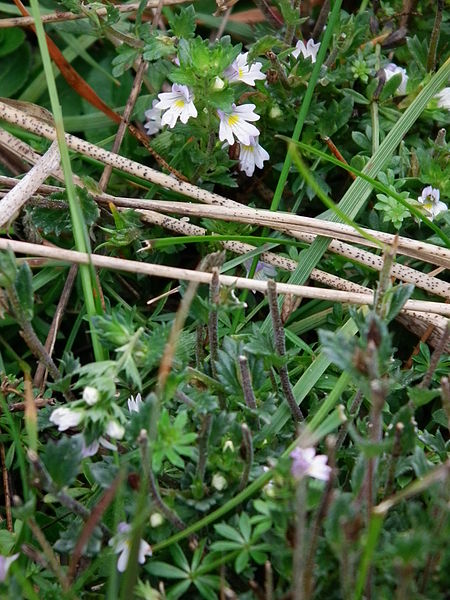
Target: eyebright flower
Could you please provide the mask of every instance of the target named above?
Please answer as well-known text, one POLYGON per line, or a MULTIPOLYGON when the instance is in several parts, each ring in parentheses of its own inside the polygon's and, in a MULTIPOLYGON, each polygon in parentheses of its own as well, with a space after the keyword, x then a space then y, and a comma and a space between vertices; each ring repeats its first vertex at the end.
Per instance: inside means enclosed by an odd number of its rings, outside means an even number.
POLYGON ((106 432, 111 438, 116 439, 122 439, 124 435, 125 431, 124 427, 121 425, 116 421, 109 421, 106 428, 106 432))
POLYGON ((418 202, 423 205, 428 217, 432 220, 440 213, 446 211, 448 207, 444 202, 440 201, 440 193, 439 189, 434 188, 431 186, 427 186, 422 190, 422 194, 418 198, 418 202))
POLYGON ((128 400, 127 402, 128 404, 128 408, 130 413, 135 412, 139 412, 143 404, 143 403, 140 392, 135 397, 131 396, 128 400))
POLYGON ((397 74, 401 74, 402 78, 396 92, 397 94, 404 95, 406 94, 406 88, 408 80, 408 76, 406 70, 403 68, 398 66, 393 63, 390 63, 383 68, 387 82, 390 78, 397 74))
POLYGON ((306 45, 303 41, 298 41, 294 50, 291 54, 294 58, 298 58, 300 54, 306 59, 311 57, 311 62, 315 63, 320 46, 320 42, 315 44, 313 39, 309 39, 306 45))
POLYGON ((84 416, 81 411, 76 411, 66 407, 61 407, 54 410, 51 415, 49 420, 53 423, 58 426, 58 431, 64 431, 70 428, 78 425, 83 420, 84 416))
POLYGON ((261 72, 262 63, 258 62, 249 65, 247 62, 248 52, 246 53, 240 53, 229 67, 225 70, 224 75, 229 82, 233 82, 240 81, 254 87, 256 80, 262 80, 266 79, 266 75, 261 72))
MULTIPOLYGON (((262 261, 258 261, 253 278, 263 281, 276 277, 277 273, 276 269, 271 265, 262 261)), ((253 259, 247 259, 244 263, 246 270, 247 278, 250 272, 253 261, 253 259)))
POLYGON ((331 468, 326 464, 328 459, 326 455, 316 455, 314 447, 306 448, 297 447, 291 452, 290 457, 293 459, 291 469, 291 473, 295 478, 300 479, 307 476, 326 481, 330 478, 331 468))
POLYGON ((90 406, 96 404, 98 401, 100 396, 98 391, 95 387, 88 386, 84 388, 82 397, 85 402, 90 406))
POLYGON ((6 579, 11 564, 19 557, 19 553, 18 553, 11 556, 8 556, 0 555, 0 582, 4 582, 6 579))
POLYGON ((152 108, 145 111, 144 115, 148 121, 144 124, 148 136, 155 135, 160 130, 162 126, 161 121, 161 117, 162 113, 161 109, 155 108, 155 105, 158 104, 158 100, 154 99, 152 103, 152 108))
POLYGON ((446 87, 440 92, 436 95, 434 96, 437 100, 437 104, 438 108, 443 108, 449 110, 450 110, 450 87, 446 87))
POLYGON ((245 172, 248 177, 252 176, 255 170, 255 166, 261 169, 263 168, 263 162, 270 158, 267 152, 258 142, 259 137, 250 137, 250 143, 246 145, 242 143, 240 145, 239 166, 241 170, 245 172))
POLYGON ((161 526, 164 521, 164 517, 161 513, 157 512, 155 512, 151 514, 150 519, 150 523, 151 527, 155 528, 161 526))
POLYGON ((217 111, 220 119, 219 136, 220 141, 226 141, 231 145, 235 143, 234 135, 239 142, 246 145, 250 144, 251 137, 259 136, 259 130, 247 121, 257 121, 261 117, 254 112, 255 104, 246 104, 239 106, 233 104, 231 113, 225 113, 220 110, 217 111))
POLYGON ((179 117, 182 123, 186 123, 190 117, 197 117, 197 110, 193 104, 194 95, 186 85, 173 84, 171 92, 158 94, 159 102, 156 103, 153 108, 165 110, 161 120, 161 126, 167 125, 173 129, 179 117))
MULTIPOLYGON (((130 533, 131 529, 130 525, 122 521, 118 526, 118 534, 109 540, 109 545, 113 547, 114 552, 119 555, 117 563, 117 568, 119 572, 124 572, 127 567, 130 553, 131 543, 130 533)), ((145 541, 141 539, 139 549, 138 560, 140 564, 144 564, 147 556, 152 556, 152 550, 150 545, 145 541)))

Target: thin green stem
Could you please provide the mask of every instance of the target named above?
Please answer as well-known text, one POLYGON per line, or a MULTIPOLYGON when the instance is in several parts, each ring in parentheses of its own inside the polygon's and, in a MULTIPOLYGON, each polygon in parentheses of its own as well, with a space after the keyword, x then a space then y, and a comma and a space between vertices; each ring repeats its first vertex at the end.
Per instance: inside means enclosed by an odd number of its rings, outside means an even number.
MULTIPOLYGON (((68 149, 66 144, 61 105, 60 105, 51 61, 42 23, 38 0, 30 0, 31 12, 35 22, 36 33, 43 64, 55 124, 56 132, 61 158, 61 165, 63 170, 70 210, 75 246, 79 252, 90 253, 90 245, 86 226, 80 204, 77 198, 68 149)), ((95 299, 100 300, 95 279, 94 271, 91 266, 80 266, 80 274, 85 302, 89 319, 102 312, 99 302, 96 303, 95 299)), ((94 353, 96 361, 102 361, 105 357, 103 348, 92 326, 91 335, 94 353)))

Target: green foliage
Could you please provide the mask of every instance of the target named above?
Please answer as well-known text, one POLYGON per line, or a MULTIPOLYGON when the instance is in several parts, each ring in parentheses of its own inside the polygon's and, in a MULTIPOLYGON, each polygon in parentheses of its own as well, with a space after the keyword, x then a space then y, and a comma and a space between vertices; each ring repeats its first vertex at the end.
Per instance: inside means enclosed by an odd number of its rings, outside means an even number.
POLYGON ((158 435, 152 455, 152 461, 153 467, 156 472, 160 471, 164 460, 166 459, 174 466, 183 469, 185 465, 183 455, 192 459, 195 455, 195 451, 191 446, 192 442, 196 439, 197 435, 194 433, 188 433, 184 432, 188 418, 186 411, 180 411, 172 423, 167 410, 163 410, 158 420, 158 435))
POLYGON ((71 437, 62 437, 59 441, 55 442, 51 441, 47 442, 42 456, 42 460, 50 476, 56 485, 60 488, 70 485, 74 480, 80 468, 82 447, 80 438, 71 437))

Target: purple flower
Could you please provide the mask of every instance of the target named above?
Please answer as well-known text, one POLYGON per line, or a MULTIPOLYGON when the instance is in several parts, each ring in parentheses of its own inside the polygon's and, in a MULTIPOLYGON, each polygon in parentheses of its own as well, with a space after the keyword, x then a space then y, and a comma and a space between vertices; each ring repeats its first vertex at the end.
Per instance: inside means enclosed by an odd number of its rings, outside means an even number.
POLYGON ((305 448, 297 447, 291 452, 290 457, 292 458, 291 473, 297 480, 307 476, 326 481, 330 478, 331 468, 326 464, 328 459, 326 455, 316 455, 315 449, 313 447, 305 448))
POLYGON ((11 556, 8 556, 0 555, 0 582, 4 582, 6 579, 11 564, 19 557, 19 553, 18 553, 11 556))
POLYGON ((397 93, 401 95, 406 95, 406 88, 408 80, 408 76, 406 70, 403 68, 398 66, 394 63, 389 63, 384 69, 385 76, 387 81, 395 75, 401 74, 402 78, 400 83, 397 89, 397 93))

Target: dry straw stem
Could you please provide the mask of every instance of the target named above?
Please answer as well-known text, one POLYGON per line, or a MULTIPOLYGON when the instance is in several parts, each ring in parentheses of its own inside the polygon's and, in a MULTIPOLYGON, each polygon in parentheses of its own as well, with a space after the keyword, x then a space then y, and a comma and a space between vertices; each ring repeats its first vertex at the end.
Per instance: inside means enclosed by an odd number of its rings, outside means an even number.
MULTIPOLYGON (((0 250, 11 249, 14 253, 33 255, 64 262, 82 264, 92 264, 96 267, 123 271, 152 276, 189 281, 211 285, 212 274, 193 270, 146 263, 92 254, 88 254, 75 251, 4 239, 0 239, 0 250)), ((362 305, 372 305, 374 297, 373 293, 365 294, 326 289, 283 283, 277 283, 277 289, 280 294, 289 294, 306 298, 327 300, 344 303, 362 305)), ((262 292, 267 292, 267 282, 258 280, 231 276, 219 275, 220 285, 244 289, 256 290, 262 292)), ((404 309, 450 316, 450 304, 416 300, 409 300, 404 304, 404 309)))
MULTIPOLYGON (((245 222, 264 224, 283 231, 288 227, 287 233, 296 237, 296 232, 300 229, 306 229, 308 233, 330 237, 338 237, 362 244, 371 244, 349 226, 332 222, 293 215, 245 208, 240 204, 217 194, 211 193, 196 186, 161 173, 151 168, 98 147, 72 135, 66 134, 66 143, 71 150, 93 158, 129 174, 142 178, 158 185, 207 204, 219 206, 208 212, 206 207, 197 207, 187 204, 177 203, 177 212, 184 210, 186 214, 192 214, 245 222), (244 220, 245 211, 248 215, 248 221, 244 220), (203 215, 201 208, 206 209, 203 215)), ((450 250, 434 245, 398 237, 398 252, 448 268, 450 264, 450 250)), ((0 102, 0 118, 15 124, 24 129, 52 140, 56 139, 56 131, 51 125, 7 104, 0 102)), ((160 210, 174 211, 174 202, 148 201, 148 207, 160 210), (156 203, 150 207, 151 202, 156 203)), ((394 236, 370 230, 365 230, 383 243, 392 244, 394 236)))
MULTIPOLYGON (((283 231, 295 237, 297 231, 328 237, 341 239, 364 245, 375 246, 375 244, 365 238, 348 225, 319 219, 284 213, 244 207, 241 205, 237 207, 219 206, 203 206, 190 203, 158 200, 147 200, 149 209, 164 212, 200 217, 260 225, 283 231)), ((450 268, 450 250, 435 245, 417 241, 402 237, 398 237, 397 253, 409 256, 448 268, 450 268)), ((375 230, 363 229, 364 232, 380 241, 380 245, 385 244, 392 245, 396 236, 375 230)))
MULTIPOLYGON (((437 278, 400 264, 394 263, 391 274, 401 281, 413 284, 429 292, 446 298, 450 297, 450 285, 437 278)), ((383 265, 382 257, 333 239, 329 246, 329 250, 380 271, 383 265)), ((141 211, 145 220, 185 235, 202 235, 206 233, 206 229, 151 211, 141 211)), ((18 156, 33 164, 41 158, 30 146, 0 128, 0 144, 4 144, 18 156)), ((356 284, 318 270, 314 269, 310 277, 324 284, 339 289, 353 291, 367 291, 356 284)), ((148 201, 128 198, 118 198, 105 194, 95 196, 98 201, 136 209, 149 207, 148 201)), ((280 268, 290 271, 295 270, 296 266, 295 262, 268 252, 261 255, 262 260, 280 268)), ((233 241, 222 243, 224 248, 241 254, 254 250, 253 246, 233 241)), ((310 243, 315 239, 316 235, 296 231, 291 233, 292 236, 310 243)), ((219 197, 228 205, 240 207, 241 205, 228 199, 219 197)), ((59 179, 64 180, 62 173, 59 169, 53 175, 59 179)), ((75 183, 83 187, 83 183, 78 177, 74 176, 75 183)))
MULTIPOLYGON (((41 16, 42 23, 48 23, 81 19, 88 18, 87 13, 82 13, 62 12, 59 11, 41 16)), ((26 27, 34 24, 34 17, 13 17, 0 20, 0 28, 21 27, 26 27)), ((138 10, 140 2, 134 2, 125 5, 116 4, 115 9, 122 13, 133 12, 138 10)), ((163 0, 161 5, 165 6, 181 4, 189 0, 163 0)), ((146 4, 146 9, 157 9, 161 0, 149 0, 146 4)), ((107 15, 107 8, 100 8, 91 11, 98 16, 102 17, 107 15)), ((85 7, 87 11, 92 9, 85 7)))
POLYGON ((0 227, 3 227, 10 222, 29 198, 39 187, 52 172, 55 169, 59 166, 60 156, 57 142, 54 141, 47 152, 38 160, 36 164, 2 200, 0 204, 0 227))

